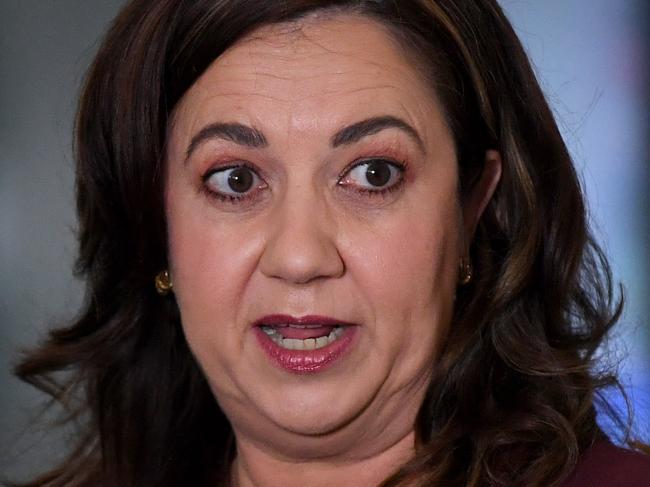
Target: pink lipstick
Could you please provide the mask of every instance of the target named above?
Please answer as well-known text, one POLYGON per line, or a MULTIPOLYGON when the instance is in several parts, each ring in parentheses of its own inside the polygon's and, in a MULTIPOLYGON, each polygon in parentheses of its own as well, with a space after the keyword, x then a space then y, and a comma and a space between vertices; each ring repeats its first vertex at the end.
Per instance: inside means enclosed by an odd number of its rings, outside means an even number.
POLYGON ((257 320, 253 324, 255 334, 259 344, 273 362, 285 370, 296 373, 313 373, 318 372, 331 365, 344 355, 352 346, 357 326, 351 323, 323 316, 311 315, 296 318, 289 315, 275 314, 265 316, 257 320))

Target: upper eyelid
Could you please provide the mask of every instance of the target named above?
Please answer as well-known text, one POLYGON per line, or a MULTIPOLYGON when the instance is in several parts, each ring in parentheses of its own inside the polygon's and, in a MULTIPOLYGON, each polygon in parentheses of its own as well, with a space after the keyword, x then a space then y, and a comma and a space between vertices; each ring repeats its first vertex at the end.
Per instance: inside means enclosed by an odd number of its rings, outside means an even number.
POLYGON ((347 165, 343 171, 339 174, 338 179, 340 180, 342 178, 353 169, 361 165, 369 163, 373 161, 380 160, 384 161, 395 167, 402 173, 406 170, 406 166, 407 166, 405 162, 400 162, 390 157, 380 156, 369 156, 367 157, 359 158, 347 165))
POLYGON ((205 171, 202 177, 202 180, 206 181, 209 177, 218 172, 222 172, 227 170, 236 168, 245 167, 253 172, 262 180, 266 183, 266 177, 265 172, 255 165, 246 161, 241 161, 237 162, 229 163, 223 165, 219 165, 212 167, 205 171))

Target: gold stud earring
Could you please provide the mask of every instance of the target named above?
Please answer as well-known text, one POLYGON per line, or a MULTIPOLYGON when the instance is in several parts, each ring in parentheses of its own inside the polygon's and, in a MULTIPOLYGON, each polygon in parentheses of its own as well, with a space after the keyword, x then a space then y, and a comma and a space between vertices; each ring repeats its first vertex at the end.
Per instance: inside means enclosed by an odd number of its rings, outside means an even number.
POLYGON ((170 293, 173 289, 173 284, 168 270, 164 270, 160 272, 155 276, 155 288, 159 295, 166 295, 170 293))
POLYGON ((460 266, 459 283, 462 286, 466 285, 470 283, 473 277, 473 269, 471 263, 469 259, 461 258, 460 262, 460 266))

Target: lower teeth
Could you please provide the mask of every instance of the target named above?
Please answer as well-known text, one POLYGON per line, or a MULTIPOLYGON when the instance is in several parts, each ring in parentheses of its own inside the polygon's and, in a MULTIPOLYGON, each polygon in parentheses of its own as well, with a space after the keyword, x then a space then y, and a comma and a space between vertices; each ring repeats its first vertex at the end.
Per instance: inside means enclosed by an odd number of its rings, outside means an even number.
POLYGON ((285 338, 277 332, 275 328, 268 326, 261 326, 262 330, 278 345, 283 348, 291 350, 316 350, 324 347, 332 343, 342 336, 344 331, 342 326, 337 326, 331 331, 329 335, 316 338, 300 339, 285 338))

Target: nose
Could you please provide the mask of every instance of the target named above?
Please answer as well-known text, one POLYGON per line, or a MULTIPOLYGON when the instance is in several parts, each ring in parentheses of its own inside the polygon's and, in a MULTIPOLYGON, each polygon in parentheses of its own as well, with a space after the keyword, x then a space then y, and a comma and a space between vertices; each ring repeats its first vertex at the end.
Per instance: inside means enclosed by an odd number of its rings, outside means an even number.
POLYGON ((267 223, 269 228, 268 237, 259 264, 261 272, 268 277, 278 278, 293 284, 305 284, 323 277, 338 278, 345 272, 345 266, 336 244, 336 223, 325 203, 314 194, 306 195, 302 191, 301 195, 285 195, 284 201, 274 208, 267 223))

